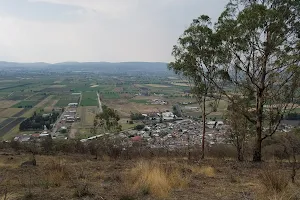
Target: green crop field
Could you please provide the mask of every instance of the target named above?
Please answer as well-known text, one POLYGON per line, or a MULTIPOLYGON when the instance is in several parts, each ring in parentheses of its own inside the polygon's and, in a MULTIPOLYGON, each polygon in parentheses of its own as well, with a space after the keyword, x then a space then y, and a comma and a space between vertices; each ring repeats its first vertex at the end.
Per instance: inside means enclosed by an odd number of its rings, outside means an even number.
POLYGON ((108 99, 119 99, 120 97, 121 96, 117 93, 105 93, 101 94, 103 98, 108 99))
POLYGON ((80 107, 81 106, 98 106, 97 93, 95 92, 84 92, 82 98, 80 107))
POLYGON ((131 99, 128 101, 135 103, 145 104, 149 102, 149 100, 145 99, 141 99, 139 100, 135 99, 131 99))
POLYGON ((58 99, 58 102, 54 105, 57 107, 65 107, 70 103, 78 103, 79 101, 80 96, 78 95, 73 95, 69 94, 70 95, 55 96, 57 97, 54 99, 58 99))
POLYGON ((20 108, 33 107, 39 102, 37 101, 22 101, 18 103, 11 107, 16 108, 20 108))

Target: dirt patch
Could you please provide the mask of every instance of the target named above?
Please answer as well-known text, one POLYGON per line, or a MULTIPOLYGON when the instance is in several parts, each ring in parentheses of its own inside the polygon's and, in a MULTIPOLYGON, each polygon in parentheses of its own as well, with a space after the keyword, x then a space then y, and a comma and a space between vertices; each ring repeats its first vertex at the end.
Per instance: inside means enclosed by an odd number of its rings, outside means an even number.
POLYGON ((47 112, 51 112, 52 110, 55 106, 59 100, 51 100, 51 102, 48 102, 46 107, 43 109, 47 112))
POLYGON ((84 126, 92 126, 94 121, 94 119, 96 115, 96 113, 98 109, 98 107, 94 106, 87 106, 85 107, 80 107, 76 110, 78 110, 78 115, 80 116, 81 120, 81 125, 84 126))
POLYGON ((47 88, 63 88, 67 86, 65 85, 52 85, 47 88))
MULTIPOLYGON (((149 113, 150 112, 159 112, 159 110, 163 111, 172 109, 171 105, 154 105, 148 104, 150 105, 138 103, 127 101, 129 100, 122 99, 120 100, 107 101, 103 102, 103 103, 109 107, 116 109, 121 117, 123 118, 127 118, 130 117, 130 113, 133 112, 149 113)), ((144 100, 139 98, 135 100, 144 100)))
POLYGON ((179 86, 184 86, 189 87, 191 86, 187 83, 173 83, 175 82, 171 83, 172 85, 179 86))
POLYGON ((0 116, 4 118, 8 118, 13 116, 22 111, 24 109, 22 108, 7 108, 0 112, 0 116))
POLYGON ((148 86, 158 88, 168 88, 171 86, 159 84, 146 84, 146 86, 148 86))
POLYGON ((113 91, 118 92, 122 92, 123 91, 123 87, 117 87, 113 89, 115 90, 113 91))
POLYGON ((9 108, 14 105, 20 102, 20 101, 5 100, 1 100, 0 103, 0 108, 9 108))

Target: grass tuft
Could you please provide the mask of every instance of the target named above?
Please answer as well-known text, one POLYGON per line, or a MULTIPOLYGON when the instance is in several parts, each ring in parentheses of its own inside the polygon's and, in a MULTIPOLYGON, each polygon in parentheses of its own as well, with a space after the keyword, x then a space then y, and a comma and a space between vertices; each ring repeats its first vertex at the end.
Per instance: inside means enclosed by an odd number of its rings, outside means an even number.
POLYGON ((189 179, 181 174, 179 166, 172 166, 172 167, 158 163, 159 162, 140 161, 136 165, 129 173, 127 178, 125 182, 126 186, 130 190, 132 190, 137 193, 142 193, 144 196, 149 194, 155 197, 160 198, 164 198, 168 197, 172 189, 178 188, 182 188, 188 185, 189 179))
POLYGON ((51 187, 60 187, 63 183, 66 179, 67 181, 70 175, 69 169, 65 161, 63 160, 56 160, 52 159, 45 167, 45 172, 44 181, 43 183, 46 188, 51 187))
POLYGON ((203 167, 197 166, 189 166, 189 167, 192 171, 193 173, 197 174, 201 174, 207 177, 215 177, 216 172, 215 169, 209 166, 201 166, 203 167))
POLYGON ((289 182, 288 178, 287 177, 284 173, 279 172, 278 170, 274 169, 266 168, 262 173, 260 177, 260 181, 265 187, 268 191, 273 191, 277 193, 283 192, 287 187, 289 182))

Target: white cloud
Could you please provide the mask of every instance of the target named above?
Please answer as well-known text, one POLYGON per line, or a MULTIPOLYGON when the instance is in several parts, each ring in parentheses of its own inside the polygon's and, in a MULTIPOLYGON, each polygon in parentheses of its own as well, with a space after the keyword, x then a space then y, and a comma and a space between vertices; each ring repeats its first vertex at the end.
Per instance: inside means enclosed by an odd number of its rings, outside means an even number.
POLYGON ((94 11, 107 15, 111 17, 119 17, 128 13, 137 6, 138 2, 138 0, 29 0, 29 2, 45 2, 49 3, 66 5, 79 7, 90 11, 94 11))
MULTIPOLYGON (((37 18, 23 18, 17 13, 10 13, 6 15, 0 12, 0 60, 26 62, 32 62, 41 61, 46 62, 81 61, 109 61, 113 62, 128 61, 162 61, 167 62, 172 59, 171 54, 172 47, 193 18, 205 13, 207 7, 211 7, 215 3, 211 3, 205 7, 201 7, 206 0, 138 0, 91 0, 27 0, 33 2, 41 1, 75 6, 73 11, 67 8, 65 15, 78 15, 70 21, 56 19, 44 21, 37 18)), ((218 12, 215 6, 208 14, 221 12, 220 7, 218 12)), ((211 0, 210 2, 219 2, 222 0, 211 0)), ((27 3, 34 7, 37 4, 31 3, 27 3)), ((47 5, 43 5, 45 9, 47 9, 47 5)), ((40 10, 41 5, 37 6, 40 10)))
POLYGON ((0 26, 3 31, 0 31, 0 49, 5 50, 6 54, 2 54, 1 60, 5 57, 11 61, 30 62, 42 61, 46 62, 79 61, 111 61, 115 62, 126 61, 168 61, 170 53, 171 44, 164 45, 169 41, 169 35, 159 30, 150 33, 157 28, 151 24, 140 26, 125 24, 112 24, 105 22, 100 23, 96 20, 91 20, 81 21, 77 23, 69 23, 49 22, 45 23, 38 21, 28 21, 16 18, 5 16, 0 16, 0 26))

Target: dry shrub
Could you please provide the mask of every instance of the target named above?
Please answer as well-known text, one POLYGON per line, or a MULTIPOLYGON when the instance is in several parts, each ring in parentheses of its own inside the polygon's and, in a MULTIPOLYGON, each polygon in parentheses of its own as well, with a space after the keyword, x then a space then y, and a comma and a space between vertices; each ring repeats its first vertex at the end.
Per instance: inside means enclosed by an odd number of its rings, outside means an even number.
POLYGON ((272 191, 276 193, 278 193, 282 192, 287 188, 289 181, 288 177, 283 173, 277 169, 267 167, 269 168, 264 169, 260 177, 260 182, 265 186, 268 191, 272 191))
POLYGON ((189 166, 189 167, 195 175, 196 174, 201 174, 207 177, 215 177, 216 172, 215 169, 209 166, 189 166))
POLYGON ((94 196, 94 195, 89 188, 89 183, 88 185, 87 181, 82 182, 78 183, 75 189, 74 194, 75 197, 81 197, 90 196, 94 196))
POLYGON ((57 187, 61 186, 63 182, 69 178, 70 174, 69 168, 67 165, 65 160, 58 160, 52 159, 45 167, 45 172, 44 179, 45 183, 44 183, 46 187, 57 187))
POLYGON ((235 147, 231 145, 223 144, 216 144, 208 148, 207 157, 220 158, 222 159, 227 158, 236 158, 237 154, 235 147))
POLYGON ((189 178, 181 173, 181 167, 177 165, 165 165, 158 162, 140 161, 136 165, 128 174, 125 180, 125 186, 127 189, 129 194, 134 193, 141 193, 145 195, 148 194, 158 198, 164 198, 168 197, 172 189, 181 188, 185 187, 188 184, 189 178))
POLYGON ((276 193, 275 193, 269 197, 268 196, 268 200, 298 200, 299 198, 299 192, 297 191, 292 192, 291 193, 289 192, 280 194, 276 193))

